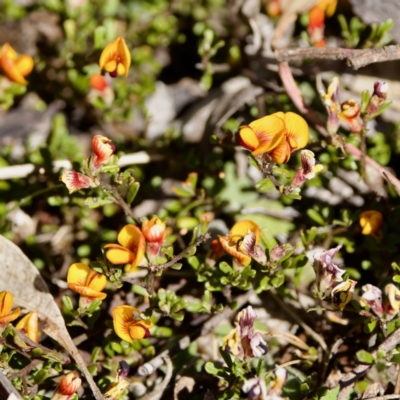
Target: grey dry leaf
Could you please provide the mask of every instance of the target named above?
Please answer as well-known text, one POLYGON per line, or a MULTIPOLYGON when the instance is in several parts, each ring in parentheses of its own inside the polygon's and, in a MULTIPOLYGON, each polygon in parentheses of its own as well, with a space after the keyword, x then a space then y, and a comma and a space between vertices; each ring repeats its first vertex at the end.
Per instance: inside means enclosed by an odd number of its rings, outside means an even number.
POLYGON ((38 311, 40 320, 44 322, 43 327, 43 331, 48 335, 60 343, 77 363, 81 371, 85 376, 90 386, 96 400, 102 400, 103 396, 96 385, 85 364, 78 350, 74 344, 66 328, 64 320, 58 307, 49 291, 45 282, 34 265, 16 245, 4 237, 0 235, 0 266, 1 270, 0 279, 0 291, 7 290, 13 294, 15 305, 23 308, 29 311, 38 311))

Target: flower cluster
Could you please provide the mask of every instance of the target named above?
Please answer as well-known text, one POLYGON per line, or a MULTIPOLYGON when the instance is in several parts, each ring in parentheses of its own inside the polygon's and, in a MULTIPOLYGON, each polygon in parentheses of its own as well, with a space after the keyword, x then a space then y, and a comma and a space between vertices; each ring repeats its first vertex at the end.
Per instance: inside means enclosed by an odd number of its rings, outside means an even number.
POLYGON ((313 265, 316 276, 316 282, 314 288, 314 295, 322 299, 331 296, 331 300, 333 305, 341 310, 343 310, 348 303, 352 300, 355 286, 357 282, 349 279, 344 281, 343 277, 345 270, 334 263, 333 259, 342 246, 337 246, 337 247, 323 252, 316 256, 315 256, 313 265))
POLYGON ((385 299, 382 298, 382 291, 378 287, 368 284, 362 286, 360 296, 359 302, 362 307, 368 307, 382 321, 386 322, 391 320, 399 314, 400 308, 400 290, 394 284, 390 283, 385 286, 385 299))
POLYGON ((22 85, 27 85, 28 83, 24 78, 32 71, 34 64, 33 59, 28 55, 19 55, 7 42, 0 48, 0 69, 9 80, 18 83, 22 85))
POLYGON ((221 250, 225 250, 229 254, 233 256, 236 264, 241 267, 249 265, 252 258, 264 265, 266 264, 266 256, 264 251, 258 244, 260 241, 260 229, 257 224, 250 220, 243 220, 238 222, 233 226, 228 235, 222 236, 218 236, 218 242, 214 242, 212 245, 213 250, 216 255, 221 255, 221 250))
POLYGON ((248 125, 239 127, 238 140, 241 146, 248 150, 250 150, 255 157, 263 157, 267 154, 270 159, 278 164, 283 164, 288 162, 293 151, 304 148, 309 139, 309 130, 307 122, 300 116, 292 112, 283 113, 278 112, 253 121, 248 125))
POLYGON ((236 326, 224 339, 223 350, 230 354, 234 355, 240 358, 246 357, 247 358, 258 358, 264 356, 268 351, 267 346, 260 332, 257 332, 254 327, 254 323, 257 316, 252 307, 249 306, 238 314, 236 326))
POLYGON ((111 140, 104 136, 100 135, 95 135, 92 140, 92 155, 89 160, 89 167, 87 170, 87 175, 82 174, 73 170, 64 172, 61 176, 60 179, 66 186, 70 194, 78 190, 97 186, 96 177, 100 171, 102 166, 108 163, 115 151, 115 147, 111 140))
POLYGON ((361 105, 353 99, 349 99, 340 104, 339 99, 339 81, 338 77, 334 77, 326 92, 321 92, 321 96, 328 113, 327 130, 332 135, 337 133, 339 126, 339 121, 342 121, 352 133, 360 133, 363 128, 363 124, 361 120, 368 121, 379 115, 381 108, 386 104, 388 86, 386 82, 377 80, 374 84, 374 90, 371 97, 366 90, 367 96, 363 100, 361 105))
POLYGON ((142 223, 142 230, 132 224, 125 225, 118 235, 118 244, 107 244, 103 246, 106 251, 106 258, 112 263, 116 265, 124 265, 128 264, 124 270, 128 273, 133 272, 143 259, 145 254, 151 263, 159 256, 161 248, 165 238, 166 225, 158 217, 154 217, 150 220, 147 220, 142 223))

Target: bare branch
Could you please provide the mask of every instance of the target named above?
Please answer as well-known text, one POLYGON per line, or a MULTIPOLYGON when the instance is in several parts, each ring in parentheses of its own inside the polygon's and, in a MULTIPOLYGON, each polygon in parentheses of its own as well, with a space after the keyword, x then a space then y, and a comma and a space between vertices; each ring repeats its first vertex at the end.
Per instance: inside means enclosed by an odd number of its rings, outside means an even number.
POLYGON ((335 48, 307 48, 285 49, 276 49, 275 52, 276 57, 279 62, 298 61, 309 59, 342 60, 347 60, 347 64, 355 70, 373 63, 391 61, 400 59, 400 45, 392 45, 381 48, 375 49, 357 49, 335 48))

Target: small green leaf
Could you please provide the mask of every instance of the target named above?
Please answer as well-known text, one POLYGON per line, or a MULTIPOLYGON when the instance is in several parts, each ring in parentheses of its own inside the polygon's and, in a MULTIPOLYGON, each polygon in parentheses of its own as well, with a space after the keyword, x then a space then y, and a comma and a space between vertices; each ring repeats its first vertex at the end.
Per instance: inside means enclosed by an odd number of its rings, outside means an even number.
POLYGON ((261 231, 261 239, 268 249, 270 251, 278 244, 272 233, 269 229, 270 228, 263 228, 261 231))
POLYGON ((320 398, 320 400, 335 400, 337 399, 340 388, 340 387, 338 384, 336 387, 328 391, 328 393, 320 398))
POLYGON ((136 196, 138 192, 140 187, 140 183, 138 182, 133 182, 130 186, 128 191, 127 198, 127 204, 129 205, 132 203, 136 196))
POLYGON ((170 268, 176 270, 180 270, 182 268, 183 264, 181 263, 177 263, 173 264, 170 268))
POLYGON ((46 380, 48 378, 49 374, 47 370, 47 369, 42 368, 44 369, 42 369, 36 373, 33 379, 36 384, 40 384, 46 380))
POLYGON ((255 185, 256 190, 261 193, 264 193, 271 190, 275 189, 275 187, 272 181, 268 178, 264 178, 255 185))
POLYGON ((133 285, 132 287, 132 291, 137 294, 144 297, 148 297, 150 296, 148 292, 145 288, 138 285, 133 285))
POLYGON ((308 209, 307 211, 307 215, 314 221, 320 225, 322 226, 326 225, 326 223, 323 217, 316 211, 312 209, 308 209))
POLYGON ((370 365, 374 364, 375 360, 372 354, 364 350, 359 350, 356 354, 356 356, 359 362, 365 364, 370 364, 370 365))
POLYGON ((71 300, 69 296, 64 295, 63 297, 62 295, 62 302, 64 307, 67 312, 70 312, 74 310, 74 308, 71 300))
POLYGON ((97 208, 108 204, 112 204, 114 201, 114 199, 110 197, 106 198, 90 197, 89 197, 85 199, 85 205, 89 207, 90 208, 97 208))
POLYGON ((219 269, 223 272, 228 275, 231 275, 233 273, 233 269, 232 268, 228 263, 224 262, 220 262, 219 265, 219 269))

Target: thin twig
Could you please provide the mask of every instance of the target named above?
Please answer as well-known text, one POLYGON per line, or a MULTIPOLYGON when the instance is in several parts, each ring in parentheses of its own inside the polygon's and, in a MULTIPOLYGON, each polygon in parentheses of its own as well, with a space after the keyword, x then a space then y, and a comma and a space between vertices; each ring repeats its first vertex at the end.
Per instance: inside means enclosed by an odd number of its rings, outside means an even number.
POLYGON ((335 48, 307 48, 285 49, 276 49, 275 52, 276 57, 279 62, 298 61, 308 59, 347 60, 347 64, 355 70, 370 64, 380 62, 391 61, 400 59, 400 45, 390 45, 382 48, 374 49, 357 49, 335 48))
POLYGON ((26 377, 31 371, 33 369, 40 364, 44 362, 43 360, 38 359, 34 359, 25 367, 19 371, 17 372, 15 372, 9 376, 9 380, 12 380, 19 377, 26 377))
POLYGON ((168 268, 175 264, 185 256, 191 252, 191 251, 202 243, 211 238, 211 234, 207 233, 206 234, 199 236, 194 243, 185 248, 184 250, 177 255, 172 258, 171 260, 164 264, 158 265, 154 265, 152 268, 153 271, 156 272, 167 269, 168 268))
POLYGON ((110 193, 110 195, 114 198, 116 203, 122 208, 126 216, 130 217, 132 219, 138 224, 138 222, 134 215, 132 208, 127 204, 119 192, 117 188, 111 185, 101 182, 100 187, 104 190, 110 193))

